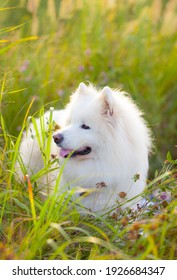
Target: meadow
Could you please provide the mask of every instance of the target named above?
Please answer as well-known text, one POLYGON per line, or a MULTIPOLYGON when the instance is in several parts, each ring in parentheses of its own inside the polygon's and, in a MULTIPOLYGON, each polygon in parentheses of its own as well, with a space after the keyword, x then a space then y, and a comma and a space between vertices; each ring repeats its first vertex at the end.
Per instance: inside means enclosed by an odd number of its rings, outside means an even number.
MULTIPOLYGON (((177 105, 176 93, 177 89, 177 0, 122 0, 118 1, 100 0, 57 0, 20 0, 4 1, 0 0, 0 16, 1 20, 0 33, 0 190, 0 259, 148 259, 177 259, 177 105), (34 116, 43 116, 44 111, 52 107, 63 108, 68 100, 70 95, 82 81, 89 81, 99 87, 107 85, 114 88, 120 88, 128 92, 142 109, 153 133, 154 147, 150 160, 150 171, 146 189, 142 195, 148 199, 146 207, 133 212, 129 209, 116 211, 105 216, 89 213, 85 216, 80 215, 72 198, 72 191, 61 194, 57 192, 42 202, 35 184, 35 178, 25 177, 21 184, 16 178, 15 163, 18 157, 18 149, 22 134, 28 124, 29 115, 35 123, 34 116), (150 194, 156 189, 156 195, 152 200, 150 194)), ((48 172, 53 163, 46 160, 42 172, 48 172)), ((52 130, 45 131, 50 144, 52 130)), ((48 156, 50 152, 48 148, 44 152, 48 156)))

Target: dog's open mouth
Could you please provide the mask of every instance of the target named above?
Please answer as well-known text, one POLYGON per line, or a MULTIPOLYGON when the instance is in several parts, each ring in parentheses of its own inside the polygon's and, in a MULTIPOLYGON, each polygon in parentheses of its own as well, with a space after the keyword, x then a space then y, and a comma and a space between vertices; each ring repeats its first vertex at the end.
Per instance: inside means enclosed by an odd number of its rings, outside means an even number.
POLYGON ((64 158, 71 157, 69 158, 73 158, 77 156, 81 156, 86 155, 90 153, 91 153, 91 148, 89 147, 84 147, 76 150, 68 149, 61 148, 60 152, 60 156, 64 158))

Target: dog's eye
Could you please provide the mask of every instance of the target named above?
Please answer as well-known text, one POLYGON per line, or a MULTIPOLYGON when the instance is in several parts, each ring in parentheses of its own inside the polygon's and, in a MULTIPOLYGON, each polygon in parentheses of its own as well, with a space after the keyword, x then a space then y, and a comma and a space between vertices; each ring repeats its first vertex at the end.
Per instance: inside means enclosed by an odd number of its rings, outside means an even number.
POLYGON ((83 129, 90 129, 90 127, 84 124, 80 127, 83 129))

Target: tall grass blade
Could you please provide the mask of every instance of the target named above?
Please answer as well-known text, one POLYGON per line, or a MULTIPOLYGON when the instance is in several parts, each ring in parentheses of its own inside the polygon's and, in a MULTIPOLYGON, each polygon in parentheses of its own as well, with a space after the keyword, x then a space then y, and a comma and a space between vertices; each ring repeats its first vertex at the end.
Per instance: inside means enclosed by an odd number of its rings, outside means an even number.
POLYGON ((27 183, 28 187, 28 191, 30 202, 31 207, 31 211, 33 219, 34 225, 36 225, 36 213, 34 201, 33 190, 32 185, 30 179, 30 178, 27 174, 24 178, 27 183))

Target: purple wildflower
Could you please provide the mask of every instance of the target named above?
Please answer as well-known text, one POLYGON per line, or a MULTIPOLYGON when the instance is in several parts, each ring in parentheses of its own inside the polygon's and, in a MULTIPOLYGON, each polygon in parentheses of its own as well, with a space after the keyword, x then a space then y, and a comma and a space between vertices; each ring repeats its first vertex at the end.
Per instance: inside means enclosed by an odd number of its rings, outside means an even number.
POLYGON ((23 64, 20 66, 19 71, 21 72, 25 72, 27 69, 29 65, 29 60, 24 60, 23 64))
POLYGON ((63 96, 64 92, 64 90, 63 89, 59 89, 58 88, 57 93, 61 98, 63 96))
POLYGON ((91 54, 91 49, 87 48, 89 49, 86 49, 84 53, 85 55, 85 56, 89 57, 91 54))
POLYGON ((171 197, 171 194, 168 192, 162 192, 160 195, 160 199, 167 201, 170 201, 171 197))
POLYGON ((84 66, 83 65, 79 65, 78 67, 78 71, 81 72, 85 71, 84 70, 84 66))

